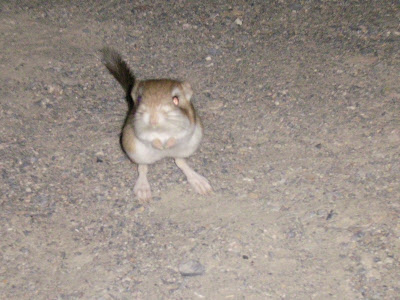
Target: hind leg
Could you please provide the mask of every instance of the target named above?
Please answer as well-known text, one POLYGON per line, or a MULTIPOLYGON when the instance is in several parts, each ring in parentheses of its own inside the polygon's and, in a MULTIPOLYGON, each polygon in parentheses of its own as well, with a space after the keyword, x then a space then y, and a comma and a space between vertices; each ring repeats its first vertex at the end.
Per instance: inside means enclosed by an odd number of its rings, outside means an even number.
POLYGON ((151 191, 149 183, 147 179, 147 177, 148 165, 143 164, 139 164, 138 167, 139 176, 134 186, 134 192, 135 194, 141 202, 147 202, 151 200, 151 191))
POLYGON ((187 163, 185 159, 180 158, 176 158, 175 161, 176 164, 182 171, 186 176, 189 183, 190 183, 197 193, 202 194, 206 194, 212 191, 211 185, 210 184, 207 179, 193 170, 187 163))

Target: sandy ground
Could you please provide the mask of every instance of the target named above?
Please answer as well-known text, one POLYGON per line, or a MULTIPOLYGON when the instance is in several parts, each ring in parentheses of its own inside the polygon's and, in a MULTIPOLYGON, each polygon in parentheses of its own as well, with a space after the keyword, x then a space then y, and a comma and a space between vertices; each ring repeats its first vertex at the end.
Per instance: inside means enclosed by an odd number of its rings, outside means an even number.
POLYGON ((400 8, 399 1, 113 1, 2 1, 0 11, 1 185, 0 216, 0 299, 400 299, 400 83, 400 8), (151 166, 148 177, 155 197, 148 205, 141 205, 133 195, 133 185, 137 176, 136 168, 124 155, 119 146, 119 134, 126 112, 123 91, 102 65, 99 51, 105 44, 117 48, 128 61, 138 78, 174 78, 190 80, 195 92, 193 102, 205 124, 205 136, 201 148, 188 162, 211 181, 215 192, 207 197, 195 194, 170 158, 151 166), (194 276, 183 276, 180 266, 191 261, 197 262, 200 271, 194 276))

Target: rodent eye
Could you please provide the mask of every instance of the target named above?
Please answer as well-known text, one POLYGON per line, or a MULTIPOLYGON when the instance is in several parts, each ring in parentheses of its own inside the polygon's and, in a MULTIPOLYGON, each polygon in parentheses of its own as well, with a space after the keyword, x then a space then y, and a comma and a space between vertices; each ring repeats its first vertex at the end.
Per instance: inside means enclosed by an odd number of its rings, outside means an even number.
POLYGON ((178 96, 175 96, 172 98, 174 105, 178 106, 179 104, 179 100, 178 96))

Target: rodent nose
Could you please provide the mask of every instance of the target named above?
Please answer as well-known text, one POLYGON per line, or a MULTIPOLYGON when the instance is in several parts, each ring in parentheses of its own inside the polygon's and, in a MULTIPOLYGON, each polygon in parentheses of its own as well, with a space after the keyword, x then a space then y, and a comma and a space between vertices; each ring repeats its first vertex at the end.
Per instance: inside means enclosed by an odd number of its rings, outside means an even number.
POLYGON ((157 114, 152 114, 150 117, 150 123, 152 126, 156 126, 158 123, 158 118, 157 114))

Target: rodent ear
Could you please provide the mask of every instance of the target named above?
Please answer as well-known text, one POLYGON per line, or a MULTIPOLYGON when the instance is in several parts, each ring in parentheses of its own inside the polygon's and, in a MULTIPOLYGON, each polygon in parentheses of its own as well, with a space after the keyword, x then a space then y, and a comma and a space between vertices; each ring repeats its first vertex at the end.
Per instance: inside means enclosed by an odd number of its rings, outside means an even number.
POLYGON ((132 95, 133 100, 136 106, 138 106, 142 100, 143 90, 144 89, 142 84, 139 84, 133 92, 132 95))
POLYGON ((182 85, 183 92, 187 100, 190 101, 191 98, 193 94, 193 91, 190 84, 187 82, 183 82, 182 85))

